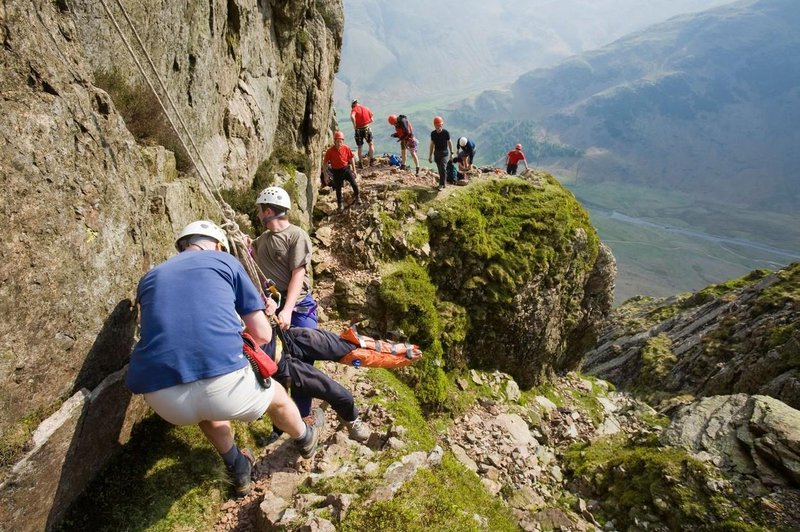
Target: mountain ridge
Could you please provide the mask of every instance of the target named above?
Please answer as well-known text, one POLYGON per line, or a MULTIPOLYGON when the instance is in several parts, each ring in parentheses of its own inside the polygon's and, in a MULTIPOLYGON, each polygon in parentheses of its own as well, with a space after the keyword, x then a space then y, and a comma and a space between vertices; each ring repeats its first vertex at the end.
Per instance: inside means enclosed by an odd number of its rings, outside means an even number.
MULTIPOLYGON (((800 178, 793 169, 800 168, 800 157, 794 148, 800 140, 794 124, 800 116, 800 61, 800 39, 793 30, 800 17, 800 8, 788 0, 747 0, 693 15, 683 15, 621 39, 597 51, 576 56, 552 68, 535 70, 520 77, 507 92, 486 93, 467 108, 488 121, 534 120, 540 137, 581 149, 583 156, 569 159, 544 158, 536 163, 554 172, 575 165, 579 158, 582 176, 588 180, 645 183, 694 193, 704 197, 789 213, 800 206, 800 178)), ((535 145, 536 137, 522 140, 535 145)))
POLYGON ((465 91, 499 86, 512 81, 520 74, 532 68, 551 65, 571 55, 603 45, 629 32, 682 12, 723 4, 725 0, 704 0, 701 7, 696 1, 654 1, 643 11, 635 0, 578 1, 566 5, 556 2, 508 2, 501 8, 473 0, 461 1, 455 11, 451 6, 414 0, 398 5, 367 0, 351 0, 344 5, 347 24, 342 50, 342 66, 337 76, 335 95, 335 107, 347 109, 350 99, 359 98, 378 107, 407 104, 423 95, 428 99, 441 95, 464 96, 465 91), (613 16, 617 13, 625 13, 625 17, 613 16))

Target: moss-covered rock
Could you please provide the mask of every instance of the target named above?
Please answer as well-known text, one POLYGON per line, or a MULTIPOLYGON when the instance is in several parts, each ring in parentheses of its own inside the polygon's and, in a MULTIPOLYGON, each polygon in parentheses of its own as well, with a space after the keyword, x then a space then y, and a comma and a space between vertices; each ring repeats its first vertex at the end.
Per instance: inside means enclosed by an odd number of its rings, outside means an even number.
POLYGON ((484 489, 477 475, 467 470, 450 455, 445 455, 440 466, 430 469, 422 469, 389 500, 376 502, 370 505, 358 505, 339 526, 341 531, 388 530, 418 531, 439 530, 478 531, 482 530, 511 531, 519 529, 509 509, 484 489))
POLYGON ((436 306, 437 294, 425 268, 412 259, 392 265, 393 271, 384 276, 379 292, 380 297, 386 308, 385 321, 385 330, 399 329, 403 335, 417 343, 425 355, 405 372, 412 380, 416 396, 424 404, 440 404, 446 399, 447 379, 442 368, 441 321, 436 306))
POLYGON ((614 520, 615 528, 623 530, 642 526, 643 521, 653 524, 666 524, 670 530, 729 530, 731 524, 748 525, 750 530, 760 530, 750 503, 746 499, 738 501, 729 493, 722 493, 716 488, 718 476, 710 467, 692 458, 682 449, 658 446, 656 439, 635 444, 618 435, 589 444, 576 445, 567 452, 565 458, 575 486, 584 496, 601 500, 601 511, 598 515, 603 521, 614 520))
POLYGON ((672 351, 672 342, 669 336, 663 333, 661 333, 647 340, 641 350, 641 376, 639 383, 643 390, 652 392, 658 390, 664 379, 677 361, 677 358, 672 351))
POLYGON ((686 394, 702 396, 741 393, 770 395, 800 409, 800 331, 797 325, 800 321, 800 263, 796 263, 769 275, 763 270, 757 270, 743 277, 710 286, 694 294, 686 294, 663 300, 631 300, 615 311, 602 335, 599 346, 587 354, 585 370, 642 394, 643 399, 657 402, 675 396, 686 394))
MULTIPOLYGON (((429 218, 431 251, 430 276, 439 289, 441 298, 463 306, 470 318, 465 352, 470 363, 511 373, 523 387, 537 383, 552 370, 571 369, 577 361, 567 356, 570 342, 582 343, 582 336, 593 337, 593 330, 585 321, 589 297, 586 287, 598 259, 599 242, 587 214, 571 194, 548 175, 545 187, 538 187, 522 179, 496 179, 480 182, 437 206, 437 212, 429 218)), ((597 285, 597 293, 610 292, 611 281, 597 285)), ((610 303, 598 305, 610 310, 610 303)))

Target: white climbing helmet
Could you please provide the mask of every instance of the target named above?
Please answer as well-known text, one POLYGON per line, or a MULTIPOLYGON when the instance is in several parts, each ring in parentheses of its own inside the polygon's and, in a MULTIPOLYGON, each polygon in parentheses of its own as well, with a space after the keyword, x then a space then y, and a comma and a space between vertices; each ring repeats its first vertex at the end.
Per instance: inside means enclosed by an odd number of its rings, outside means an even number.
POLYGON ((257 206, 263 204, 281 207, 287 210, 291 209, 291 200, 287 192, 282 188, 273 186, 265 189, 260 193, 256 201, 257 206))
POLYGON ((205 220, 200 220, 188 224, 179 234, 175 242, 176 249, 180 252, 179 242, 184 238, 193 235, 200 235, 209 237, 215 240, 221 244, 224 251, 228 252, 230 249, 227 237, 224 231, 218 226, 212 222, 205 220))
POLYGON ((467 138, 465 137, 460 137, 458 141, 458 145, 463 148, 464 147, 466 146, 467 142, 467 138))

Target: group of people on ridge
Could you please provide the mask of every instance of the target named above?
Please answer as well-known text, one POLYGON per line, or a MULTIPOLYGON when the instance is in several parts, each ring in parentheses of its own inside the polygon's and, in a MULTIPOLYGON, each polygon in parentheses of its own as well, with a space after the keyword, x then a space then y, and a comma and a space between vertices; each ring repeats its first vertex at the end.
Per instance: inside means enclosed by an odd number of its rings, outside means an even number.
POLYGON ((160 417, 175 425, 197 424, 224 461, 237 496, 251 491, 251 469, 255 458, 249 450, 237 448, 230 420, 253 421, 267 414, 273 423, 275 437, 287 432, 305 459, 314 455, 324 418, 321 408, 311 411, 312 396, 329 402, 346 426, 352 439, 363 442, 371 435, 369 428, 361 421, 351 393, 315 367, 313 355, 283 356, 276 352, 275 336, 291 326, 301 331, 317 328, 317 305, 311 293, 310 273, 312 248, 307 232, 287 220, 292 201, 281 187, 267 187, 256 199, 257 216, 266 230, 251 243, 251 254, 260 271, 276 285, 281 303, 262 295, 231 250, 225 232, 211 221, 201 220, 188 224, 174 240, 178 254, 149 270, 138 283, 137 300, 140 311, 140 338, 131 354, 126 384, 133 393, 142 394, 146 402, 160 417), (242 332, 249 334, 270 357, 279 361, 277 373, 262 385, 244 354, 242 332), (291 380, 291 400, 280 381, 291 380))
MULTIPOLYGON (((463 184, 467 173, 472 169, 475 160, 476 146, 474 142, 466 137, 459 137, 455 150, 448 130, 444 129, 444 119, 437 115, 433 120, 434 129, 430 135, 428 162, 435 162, 439 177, 437 188, 442 191, 448 182, 452 184, 463 184)), ((356 158, 352 151, 344 142, 344 133, 337 130, 334 134, 334 145, 327 150, 323 158, 323 176, 326 169, 330 171, 332 180, 331 184, 335 190, 339 213, 344 211, 342 188, 345 181, 350 182, 355 198, 355 203, 360 205, 361 201, 357 182, 356 158)), ((350 117, 355 133, 354 137, 357 148, 358 161, 365 161, 362 155, 364 142, 368 144, 367 159, 368 166, 374 158, 374 147, 373 136, 370 126, 375 118, 371 110, 354 99, 351 103, 351 113, 350 117)), ((390 135, 400 142, 400 170, 406 170, 407 153, 411 154, 417 177, 420 170, 417 152, 418 142, 414 135, 413 127, 408 117, 402 114, 396 115, 388 115, 388 122, 396 130, 390 135)), ((526 171, 529 167, 520 143, 506 155, 506 170, 508 174, 515 175, 520 162, 524 163, 526 171)))

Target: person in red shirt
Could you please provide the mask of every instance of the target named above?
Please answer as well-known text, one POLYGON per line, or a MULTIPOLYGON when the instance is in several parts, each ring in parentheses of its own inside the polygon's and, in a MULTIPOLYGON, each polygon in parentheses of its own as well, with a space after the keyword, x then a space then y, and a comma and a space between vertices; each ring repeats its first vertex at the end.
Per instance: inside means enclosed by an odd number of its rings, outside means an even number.
POLYGON ((355 133, 355 140, 357 147, 358 160, 363 162, 362 155, 362 148, 365 141, 368 143, 368 152, 367 156, 369 160, 368 164, 371 164, 374 156, 374 146, 372 133, 369 126, 373 120, 373 112, 367 107, 359 104, 359 100, 355 99, 351 102, 351 121, 353 125, 355 133))
POLYGON ((521 161, 525 164, 525 169, 528 170, 528 165, 521 144, 516 144, 515 149, 508 152, 506 161, 507 169, 507 174, 512 175, 516 175, 517 170, 519 162, 521 161))
POLYGON ((416 167, 416 175, 419 176, 419 163, 417 153, 417 149, 418 143, 413 134, 413 127, 408 119, 405 115, 390 115, 388 118, 388 123, 395 127, 395 132, 391 136, 399 140, 401 148, 401 164, 400 169, 403 170, 409 168, 405 165, 406 159, 406 151, 409 150, 416 167))
POLYGON ((334 145, 329 148, 326 152, 323 159, 323 165, 329 165, 333 180, 333 184, 336 194, 338 208, 339 212, 343 212, 344 208, 342 196, 342 190, 344 181, 348 181, 352 187, 355 197, 355 204, 361 204, 359 190, 355 180, 357 176, 354 156, 352 151, 344 142, 344 133, 341 131, 336 131, 334 135, 334 145))

